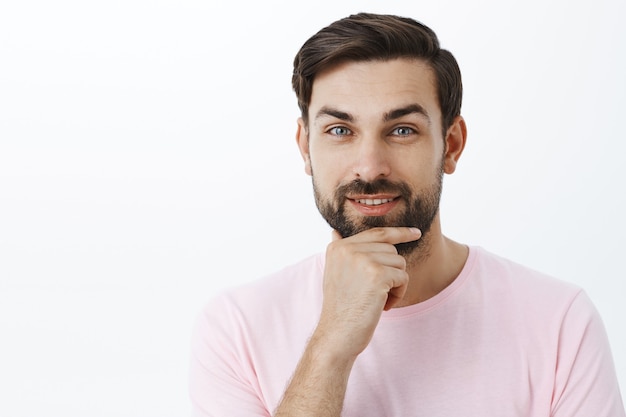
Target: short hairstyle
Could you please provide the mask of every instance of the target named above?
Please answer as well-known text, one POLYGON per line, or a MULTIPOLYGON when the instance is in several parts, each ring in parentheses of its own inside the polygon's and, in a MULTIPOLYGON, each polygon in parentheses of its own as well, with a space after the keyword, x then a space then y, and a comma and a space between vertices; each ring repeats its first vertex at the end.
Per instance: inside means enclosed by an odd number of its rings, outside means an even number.
POLYGON ((295 57, 292 84, 304 122, 308 126, 308 110, 311 98, 313 83, 317 74, 341 63, 353 61, 385 61, 400 58, 418 59, 426 63, 434 70, 439 104, 442 115, 442 127, 444 134, 456 116, 460 115, 462 96, 462 85, 460 69, 456 60, 450 52, 441 48, 435 32, 423 24, 413 19, 399 16, 367 13, 358 13, 336 21, 319 31, 305 42, 295 57))

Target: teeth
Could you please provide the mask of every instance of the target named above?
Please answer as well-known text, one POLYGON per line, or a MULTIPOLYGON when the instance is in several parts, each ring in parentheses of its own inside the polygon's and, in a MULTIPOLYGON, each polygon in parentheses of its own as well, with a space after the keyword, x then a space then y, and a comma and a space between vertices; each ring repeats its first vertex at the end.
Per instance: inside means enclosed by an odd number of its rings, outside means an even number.
POLYGON ((359 202, 357 203, 373 206, 384 204, 392 201, 394 199, 360 199, 355 201, 359 202))

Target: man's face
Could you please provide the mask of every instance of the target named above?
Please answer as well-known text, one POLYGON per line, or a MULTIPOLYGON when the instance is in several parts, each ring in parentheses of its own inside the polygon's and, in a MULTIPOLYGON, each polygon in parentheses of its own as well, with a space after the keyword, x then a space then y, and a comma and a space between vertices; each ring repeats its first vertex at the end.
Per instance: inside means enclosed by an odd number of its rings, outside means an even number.
MULTIPOLYGON (((345 238, 372 227, 385 226, 406 226, 419 227, 425 236, 438 215, 443 174, 446 169, 445 145, 441 127, 441 113, 438 105, 434 74, 426 64, 416 60, 399 59, 385 62, 352 62, 340 65, 317 76, 314 82, 309 111, 309 132, 300 120, 298 140, 308 174, 312 175, 316 203, 324 219, 345 238)), ((408 253, 425 239, 396 246, 400 253, 408 253)))

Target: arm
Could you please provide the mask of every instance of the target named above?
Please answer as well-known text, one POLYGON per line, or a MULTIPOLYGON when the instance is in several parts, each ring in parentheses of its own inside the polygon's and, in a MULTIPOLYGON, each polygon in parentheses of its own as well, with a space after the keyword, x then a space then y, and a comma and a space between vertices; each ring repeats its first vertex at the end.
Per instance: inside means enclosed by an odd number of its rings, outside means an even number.
POLYGON ((608 338, 599 314, 586 294, 581 292, 573 301, 563 321, 561 329, 551 417, 622 417, 626 416, 618 384, 608 338))
POLYGON ((392 308, 404 296, 408 283, 405 259, 398 254, 393 244, 420 239, 421 234, 418 229, 402 228, 379 228, 368 230, 346 239, 340 239, 338 234, 334 231, 334 240, 327 249, 324 276, 324 299, 320 319, 279 405, 275 413, 275 417, 297 416, 302 417, 310 416, 323 417, 340 416, 352 367, 357 357, 369 343, 383 311, 392 308))
POLYGON ((259 394, 260 390, 252 370, 246 364, 247 359, 238 348, 237 339, 241 333, 235 332, 238 328, 230 299, 221 296, 212 300, 197 317, 192 334, 189 374, 189 391, 193 417, 271 417, 259 394))
POLYGON ((349 375, 355 358, 345 357, 333 357, 324 346, 324 336, 314 335, 309 342, 303 355, 295 371, 292 379, 274 416, 278 417, 295 416, 340 416, 343 405, 349 375))

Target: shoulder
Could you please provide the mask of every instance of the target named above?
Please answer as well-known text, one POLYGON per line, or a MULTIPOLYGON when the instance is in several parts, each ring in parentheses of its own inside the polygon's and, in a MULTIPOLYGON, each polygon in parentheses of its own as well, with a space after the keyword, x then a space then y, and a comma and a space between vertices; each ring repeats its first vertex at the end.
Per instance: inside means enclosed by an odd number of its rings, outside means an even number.
POLYGON ((574 297, 583 290, 581 287, 560 277, 556 277, 491 252, 481 247, 471 247, 476 254, 474 267, 483 279, 487 279, 497 284, 514 286, 518 291, 529 292, 536 295, 557 293, 570 297, 574 297))
POLYGON ((471 281, 480 288, 482 293, 487 296, 490 301, 496 304, 503 310, 516 310, 522 312, 527 318, 546 319, 550 317, 556 320, 563 320, 566 315, 572 314, 574 309, 582 313, 595 314, 595 308, 583 288, 562 278, 553 276, 488 251, 479 247, 472 247, 475 254, 471 281))
POLYGON ((193 333, 193 346, 197 356, 203 358, 204 363, 235 363, 253 373, 247 367, 255 357, 265 365, 255 364, 265 369, 274 357, 259 359, 258 352, 278 352, 278 348, 284 351, 284 356, 279 355, 274 359, 283 360, 297 356, 294 352, 300 353, 313 327, 321 309, 323 271, 321 261, 322 255, 314 255, 245 284, 223 290, 209 299, 196 317, 193 333))
POLYGON ((231 314, 237 315, 242 314, 249 316, 261 316, 272 312, 287 311, 297 305, 305 306, 313 304, 321 296, 323 268, 323 254, 315 254, 274 272, 244 284, 222 290, 218 293, 212 296, 206 304, 204 310, 204 314, 224 316, 231 314))
MULTIPOLYGON (((580 340, 590 326, 602 327, 602 322, 596 307, 584 289, 578 285, 542 272, 479 248, 473 248, 476 252, 471 278, 473 295, 473 299, 484 302, 483 307, 498 320, 507 320, 515 325, 516 331, 521 332, 528 338, 534 335, 538 345, 551 343, 556 347, 563 343, 563 338, 580 340)), ((569 342, 565 345, 574 346, 578 344, 569 342)))

